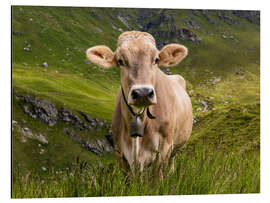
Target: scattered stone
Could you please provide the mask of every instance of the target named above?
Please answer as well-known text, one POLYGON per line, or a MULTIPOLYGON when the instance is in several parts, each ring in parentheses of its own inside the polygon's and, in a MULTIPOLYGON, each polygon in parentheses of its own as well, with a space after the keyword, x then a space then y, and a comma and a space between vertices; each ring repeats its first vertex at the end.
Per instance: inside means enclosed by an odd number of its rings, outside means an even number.
POLYGON ((210 11, 208 10, 200 10, 202 14, 207 20, 210 24, 216 25, 216 21, 210 18, 208 15, 210 11))
POLYGON ((201 101, 201 103, 204 107, 203 112, 206 112, 208 108, 208 106, 206 102, 205 101, 201 101))
POLYGON ((181 28, 183 29, 179 29, 177 32, 177 35, 180 40, 186 40, 194 42, 200 42, 201 40, 201 38, 200 38, 193 33, 192 31, 185 28, 181 28))
POLYGON ((197 122, 196 118, 192 118, 193 124, 197 123, 198 121, 197 122))
POLYGON ((221 81, 221 77, 213 77, 212 82, 213 85, 217 85, 215 84, 221 81))
POLYGON ((30 48, 28 47, 24 47, 24 50, 29 52, 30 50, 30 48))
POLYGON ((191 20, 186 20, 184 21, 185 25, 186 25, 191 28, 195 30, 199 30, 200 28, 195 22, 194 20, 190 19, 191 20))
POLYGON ((45 137, 46 136, 44 136, 41 134, 40 133, 37 137, 37 138, 40 142, 44 144, 48 144, 48 142, 45 137))
POLYGON ((229 10, 229 12, 235 15, 240 18, 243 18, 247 20, 251 23, 258 24, 260 24, 260 11, 255 11, 239 10, 229 10))
POLYGON ((198 16, 199 16, 198 10, 196 10, 192 9, 191 11, 193 15, 198 16))
POLYGON ((104 31, 98 27, 95 27, 96 30, 100 33, 102 33, 104 31))
POLYGON ((121 28, 118 28, 118 31, 123 32, 125 31, 121 28))
POLYGON ((44 149, 40 149, 40 152, 38 153, 43 154, 45 153, 45 150, 44 149))
POLYGON ((43 62, 42 65, 43 67, 47 68, 48 67, 48 63, 47 62, 43 62))
POLYGON ((92 63, 89 59, 85 59, 84 63, 85 62, 87 64, 92 64, 92 63))
POLYGON ((98 15, 95 11, 91 9, 90 12, 91 15, 96 18, 100 20, 102 19, 100 15, 98 15))
POLYGON ((127 20, 127 16, 126 18, 124 17, 119 13, 117 16, 118 19, 129 29, 133 28, 132 27, 128 22, 127 20))
POLYGON ((21 32, 14 30, 12 31, 13 35, 19 36, 23 36, 22 32, 21 32))
POLYGON ((40 134, 33 133, 28 127, 23 127, 23 128, 19 126, 18 125, 18 129, 22 134, 23 136, 21 137, 21 141, 24 142, 28 141, 27 140, 26 138, 38 140, 40 142, 44 144, 48 144, 48 142, 45 137, 44 135, 40 134))
POLYGON ((218 12, 217 14, 219 19, 224 22, 230 25, 234 24, 238 24, 240 22, 236 20, 235 20, 231 17, 227 15, 224 11, 218 11, 218 12))
POLYGON ((245 74, 243 72, 239 71, 235 73, 237 74, 235 75, 243 76, 245 74))

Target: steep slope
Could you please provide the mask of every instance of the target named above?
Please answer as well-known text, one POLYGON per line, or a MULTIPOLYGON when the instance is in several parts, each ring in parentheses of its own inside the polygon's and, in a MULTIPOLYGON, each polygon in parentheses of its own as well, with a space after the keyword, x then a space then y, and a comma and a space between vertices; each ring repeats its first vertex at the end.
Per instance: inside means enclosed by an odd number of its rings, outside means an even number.
POLYGON ((189 149, 202 143, 206 146, 220 146, 221 150, 240 152, 254 150, 258 154, 259 148, 260 96, 259 92, 260 72, 260 39, 259 12, 253 11, 181 10, 143 9, 43 7, 14 6, 12 10, 12 74, 13 96, 13 162, 14 166, 41 171, 45 168, 55 167, 64 168, 78 156, 91 163, 102 158, 102 162, 115 162, 111 152, 101 157, 84 147, 84 142, 89 141, 93 138, 107 141, 103 135, 109 134, 109 126, 112 117, 116 95, 120 82, 119 70, 115 67, 109 70, 101 69, 87 61, 85 55, 85 49, 95 45, 104 44, 115 50, 118 36, 125 30, 138 30, 150 32, 155 37, 159 48, 168 43, 174 42, 184 44, 189 50, 189 55, 179 66, 169 69, 174 74, 181 74, 186 79, 188 86, 188 91, 192 99, 195 117, 192 138, 186 147, 189 149), (36 119, 25 111, 25 103, 18 99, 26 95, 41 100, 48 101, 57 107, 59 113, 63 107, 80 119, 83 123, 87 123, 87 116, 109 124, 107 128, 77 129, 74 123, 59 119, 55 125, 50 126, 41 119, 36 119), (20 129, 28 128, 35 134, 44 134, 48 141, 48 145, 30 137, 26 143, 21 141, 22 137, 27 137, 20 129), (66 131, 70 132, 75 130, 72 136, 66 131))

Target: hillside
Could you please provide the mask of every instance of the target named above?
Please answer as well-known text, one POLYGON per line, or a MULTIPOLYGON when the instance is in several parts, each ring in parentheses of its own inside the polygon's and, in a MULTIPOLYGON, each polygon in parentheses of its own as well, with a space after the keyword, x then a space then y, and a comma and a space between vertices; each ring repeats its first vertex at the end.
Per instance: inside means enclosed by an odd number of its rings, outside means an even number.
POLYGON ((180 43, 189 48, 189 55, 177 67, 162 70, 169 73, 182 75, 187 80, 187 90, 192 99, 194 118, 194 128, 190 140, 181 151, 182 156, 196 153, 199 148, 217 150, 227 155, 236 154, 245 157, 251 157, 256 178, 256 189, 243 191, 258 192, 259 182, 260 126, 260 13, 256 11, 248 11, 145 9, 44 7, 12 6, 12 138, 12 163, 14 171, 21 170, 22 174, 33 171, 42 176, 49 175, 51 170, 64 170, 72 164, 78 158, 94 166, 105 166, 116 163, 111 144, 110 125, 115 104, 116 94, 120 84, 120 77, 118 68, 106 69, 101 69, 85 59, 85 50, 91 46, 104 44, 115 50, 118 36, 124 31, 131 30, 139 30, 151 33, 156 38, 158 49, 169 43, 180 43))

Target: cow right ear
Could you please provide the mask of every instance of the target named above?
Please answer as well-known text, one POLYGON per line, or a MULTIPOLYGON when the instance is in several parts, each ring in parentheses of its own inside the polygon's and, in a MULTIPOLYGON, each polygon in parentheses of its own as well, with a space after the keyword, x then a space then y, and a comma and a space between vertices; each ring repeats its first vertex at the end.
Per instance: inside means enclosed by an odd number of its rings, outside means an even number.
POLYGON ((87 48, 86 54, 87 58, 92 62, 99 66, 107 69, 112 67, 117 66, 116 60, 115 59, 115 55, 111 50, 109 47, 102 45, 98 46, 95 46, 88 49, 87 48))

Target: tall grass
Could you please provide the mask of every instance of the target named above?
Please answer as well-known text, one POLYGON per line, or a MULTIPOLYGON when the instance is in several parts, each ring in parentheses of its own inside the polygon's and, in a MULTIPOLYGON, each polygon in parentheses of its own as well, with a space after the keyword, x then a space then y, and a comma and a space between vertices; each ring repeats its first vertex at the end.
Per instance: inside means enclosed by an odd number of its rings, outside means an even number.
POLYGON ((203 194, 256 193, 260 192, 260 169, 259 171, 260 162, 258 154, 253 152, 240 155, 232 152, 230 153, 222 151, 210 149, 203 146, 189 151, 183 152, 176 156, 174 173, 168 173, 167 169, 164 170, 164 177, 161 182, 153 167, 146 169, 143 173, 134 175, 130 172, 126 173, 115 164, 108 165, 104 167, 92 165, 78 159, 66 169, 62 170, 50 170, 43 176, 34 172, 30 172, 25 175, 22 175, 19 168, 15 168, 13 172, 13 187, 12 198, 71 197, 112 196, 156 195, 182 195, 203 194))

